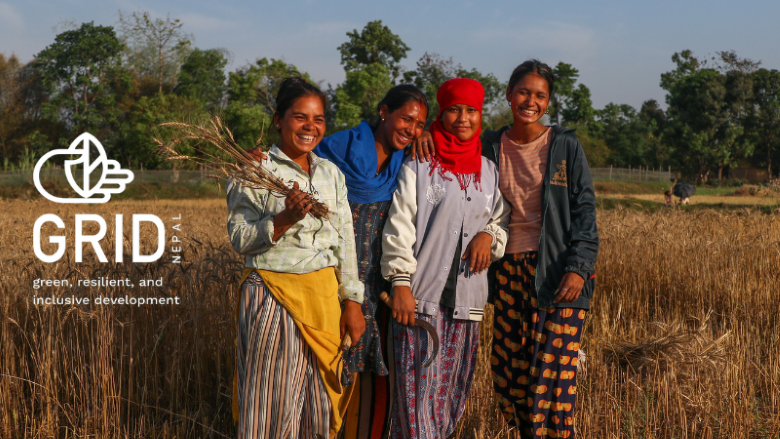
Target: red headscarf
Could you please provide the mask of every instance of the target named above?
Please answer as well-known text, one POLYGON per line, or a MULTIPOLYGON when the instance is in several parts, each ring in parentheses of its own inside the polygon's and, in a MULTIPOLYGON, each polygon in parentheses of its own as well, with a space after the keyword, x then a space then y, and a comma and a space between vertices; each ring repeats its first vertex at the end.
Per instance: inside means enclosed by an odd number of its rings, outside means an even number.
POLYGON ((482 114, 484 95, 484 88, 478 81, 466 78, 454 78, 443 83, 437 92, 437 99, 440 109, 439 114, 430 129, 436 151, 431 167, 431 174, 438 167, 442 177, 447 179, 444 172, 448 171, 456 176, 464 191, 473 180, 476 188, 479 188, 482 161, 481 156, 480 127, 471 139, 462 142, 454 135, 446 131, 440 120, 442 112, 453 105, 464 104, 476 108, 482 114))

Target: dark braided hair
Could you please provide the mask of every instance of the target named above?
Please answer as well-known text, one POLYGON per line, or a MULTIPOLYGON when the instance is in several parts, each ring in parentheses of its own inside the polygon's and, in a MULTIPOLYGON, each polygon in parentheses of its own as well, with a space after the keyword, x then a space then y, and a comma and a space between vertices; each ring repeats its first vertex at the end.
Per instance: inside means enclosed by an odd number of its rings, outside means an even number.
POLYGON ((554 84, 555 80, 552 69, 546 64, 536 59, 532 59, 524 62, 515 68, 509 80, 508 88, 511 91, 520 80, 529 74, 535 73, 541 76, 548 84, 549 90, 549 94, 552 95, 554 91, 554 84))

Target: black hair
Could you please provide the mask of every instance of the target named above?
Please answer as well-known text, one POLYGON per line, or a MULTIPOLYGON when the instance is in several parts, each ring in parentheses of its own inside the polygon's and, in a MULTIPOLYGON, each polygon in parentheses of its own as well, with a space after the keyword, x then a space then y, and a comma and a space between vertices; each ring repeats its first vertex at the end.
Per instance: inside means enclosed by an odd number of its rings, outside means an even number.
POLYGON ((552 96, 554 89, 555 78, 552 70, 548 65, 536 59, 532 59, 524 62, 515 68, 509 80, 508 88, 511 91, 514 87, 521 79, 529 74, 534 73, 538 74, 548 83, 549 93, 552 96))
POLYGON ((393 87, 389 90, 381 101, 377 105, 376 110, 378 114, 383 106, 388 106, 388 112, 391 113, 404 106, 407 102, 414 101, 422 103, 425 107, 427 116, 430 109, 429 103, 424 93, 415 86, 410 84, 401 84, 393 87))
POLYGON ((327 97, 319 88, 307 81, 302 76, 292 76, 284 79, 281 84, 275 100, 276 109, 274 114, 282 118, 288 109, 292 107, 296 100, 302 97, 313 95, 317 96, 322 100, 323 108, 327 108, 327 97))

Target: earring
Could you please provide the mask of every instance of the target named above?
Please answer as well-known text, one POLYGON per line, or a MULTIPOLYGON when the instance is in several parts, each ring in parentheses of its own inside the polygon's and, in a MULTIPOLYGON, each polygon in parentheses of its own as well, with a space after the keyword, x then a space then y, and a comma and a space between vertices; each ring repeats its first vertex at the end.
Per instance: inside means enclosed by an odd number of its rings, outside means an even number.
POLYGON ((545 114, 549 114, 549 108, 548 108, 545 113, 545 114))

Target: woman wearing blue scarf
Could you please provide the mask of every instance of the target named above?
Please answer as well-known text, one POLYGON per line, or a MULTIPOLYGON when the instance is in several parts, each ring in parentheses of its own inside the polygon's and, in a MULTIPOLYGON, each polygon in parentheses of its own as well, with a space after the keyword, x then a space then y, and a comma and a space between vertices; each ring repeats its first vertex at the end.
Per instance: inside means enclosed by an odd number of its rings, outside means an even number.
MULTIPOLYGON (((390 284, 382 278, 380 265, 382 244, 382 232, 397 184, 397 176, 404 158, 404 149, 422 134, 427 116, 429 105, 425 95, 411 84, 392 87, 377 106, 378 120, 374 126, 365 121, 353 128, 325 137, 313 151, 318 156, 332 161, 345 176, 349 202, 352 212, 360 280, 365 284, 363 310, 366 321, 366 330, 348 358, 350 371, 358 372, 340 436, 347 439, 388 438, 392 403, 392 389, 388 380, 389 371, 384 359, 387 352, 389 308, 378 306, 381 292, 390 292, 390 284)), ((258 156, 260 151, 250 150, 258 156)))

